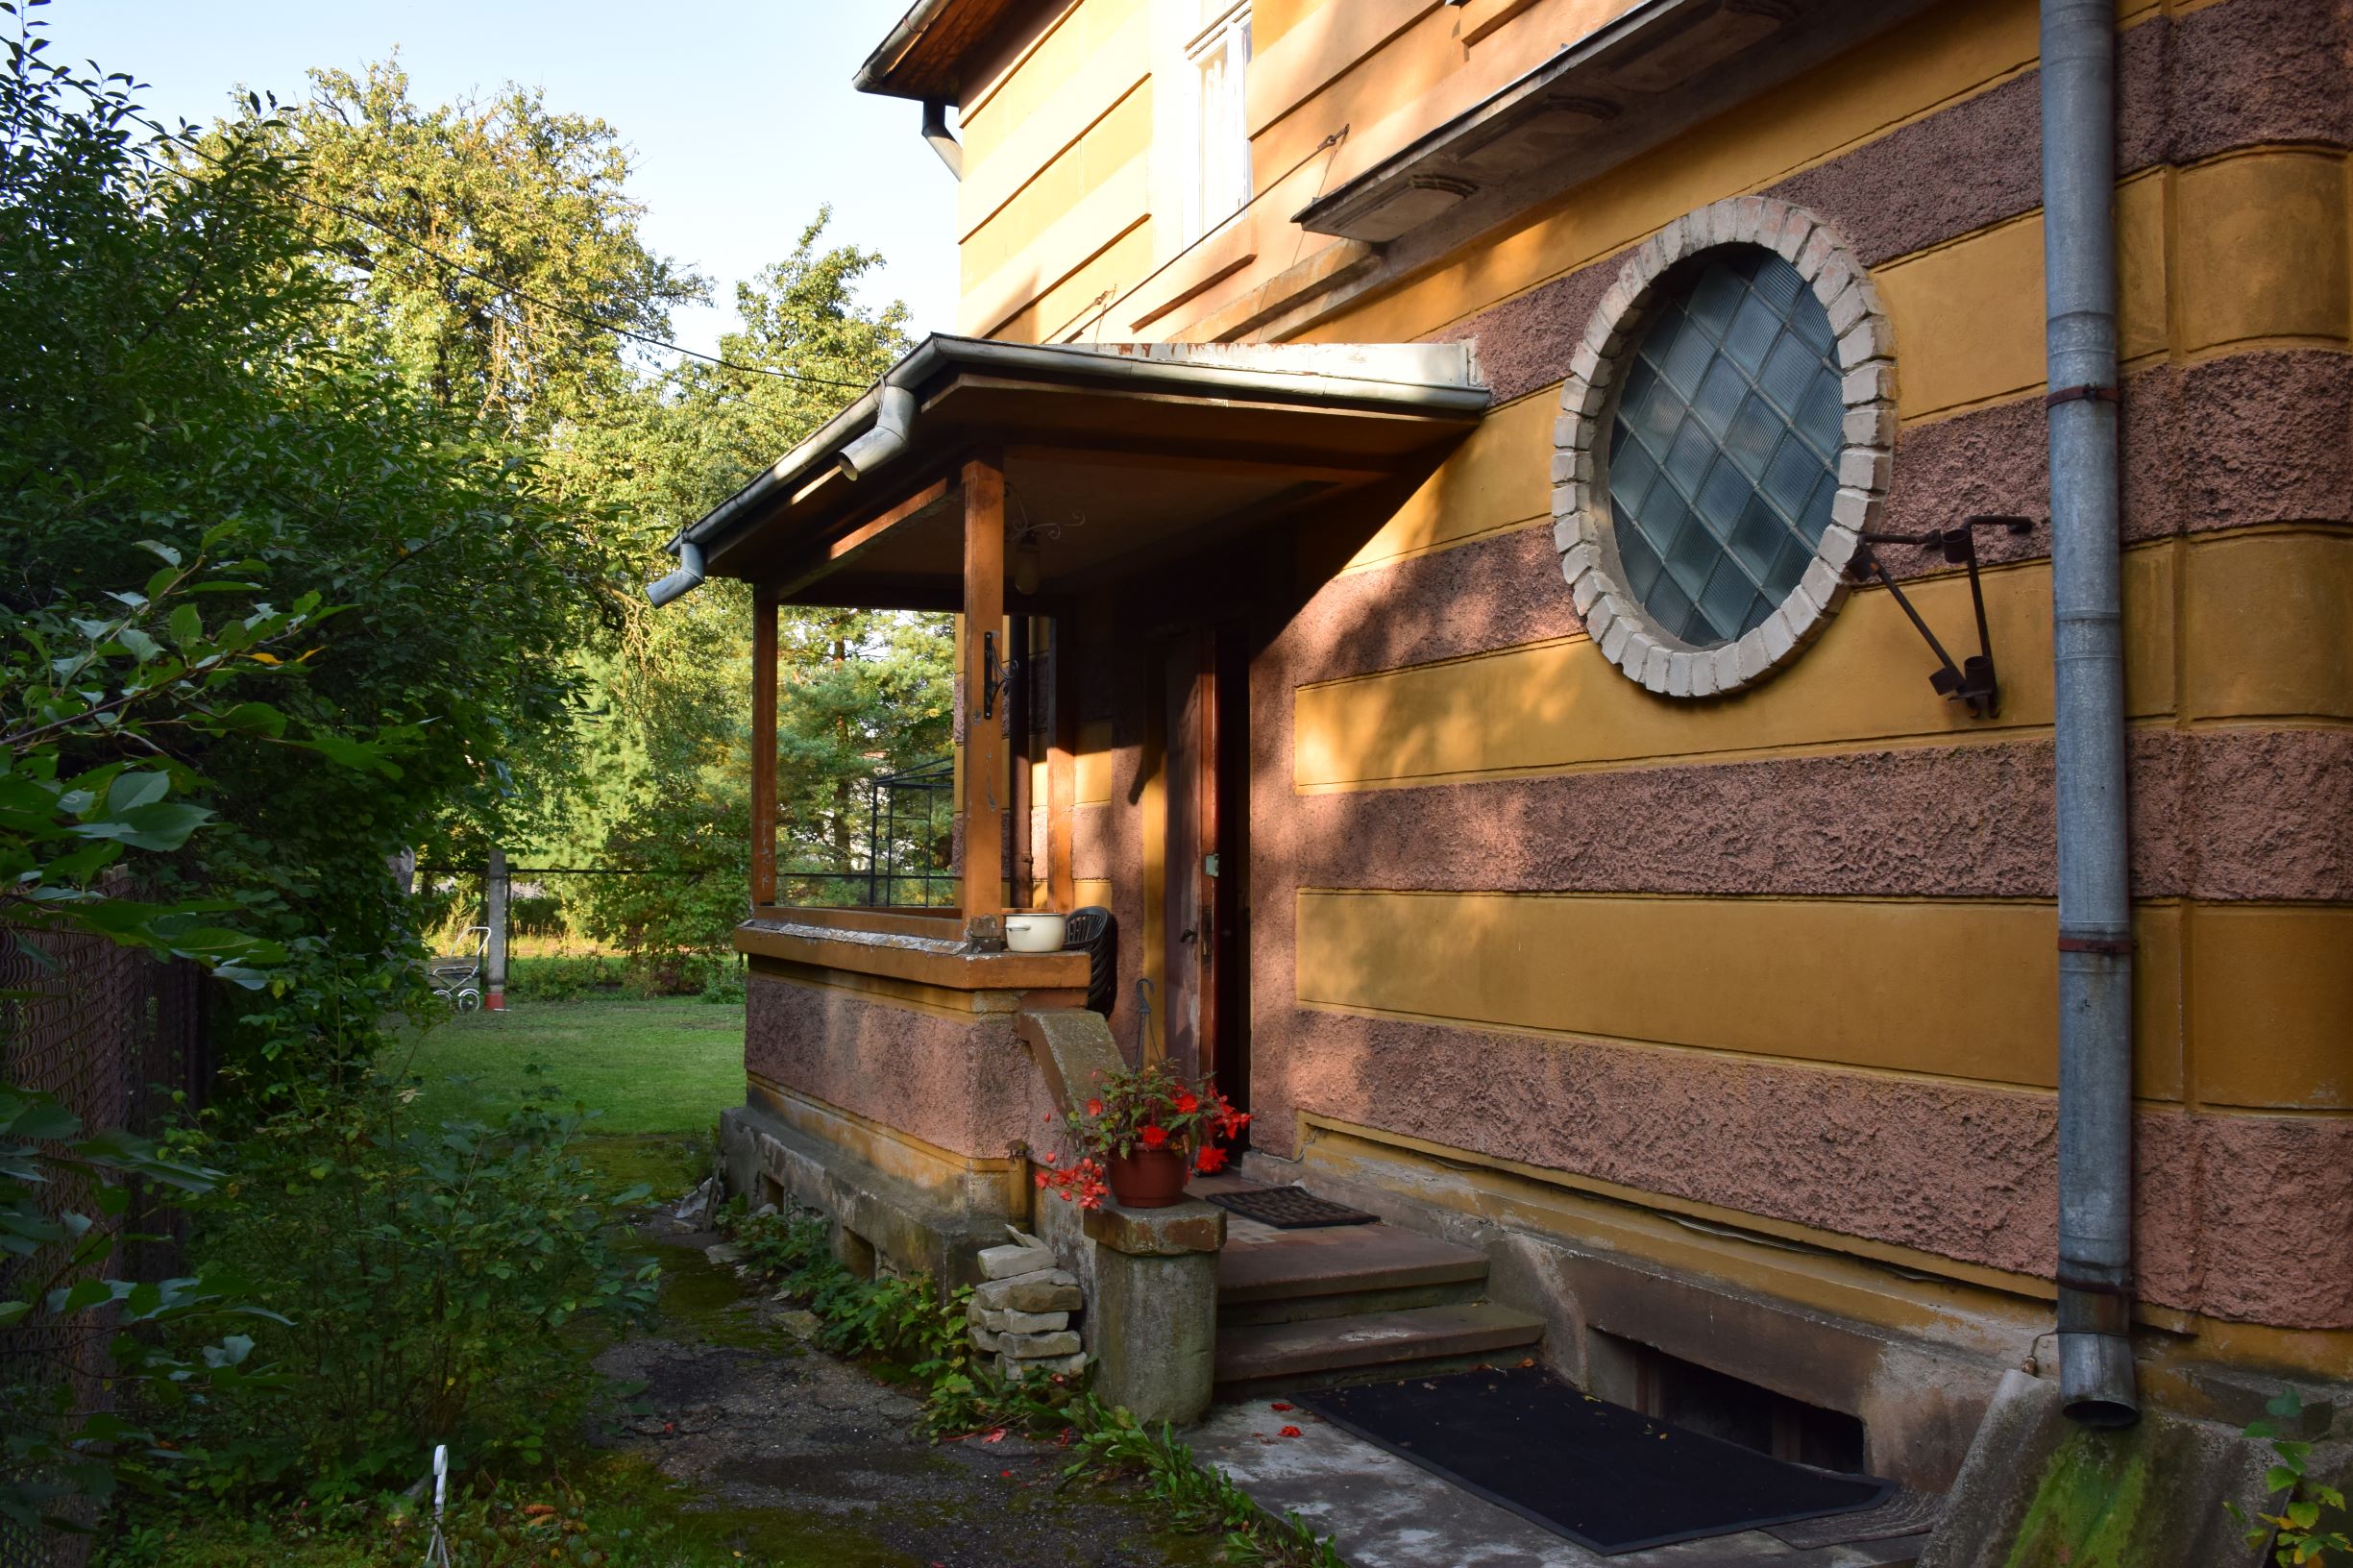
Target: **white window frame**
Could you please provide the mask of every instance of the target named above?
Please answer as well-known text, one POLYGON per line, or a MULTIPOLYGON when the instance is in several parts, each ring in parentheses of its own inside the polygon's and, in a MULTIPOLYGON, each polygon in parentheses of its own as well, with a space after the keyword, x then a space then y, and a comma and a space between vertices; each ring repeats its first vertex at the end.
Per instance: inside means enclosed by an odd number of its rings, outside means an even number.
POLYGON ((1187 107, 1183 211, 1184 243, 1190 245, 1215 230, 1241 210, 1253 196, 1246 102, 1247 72, 1251 44, 1251 12, 1247 1, 1231 8, 1196 35, 1185 49, 1184 101, 1187 107), (1213 102, 1208 73, 1213 61, 1222 66, 1222 86, 1213 102))

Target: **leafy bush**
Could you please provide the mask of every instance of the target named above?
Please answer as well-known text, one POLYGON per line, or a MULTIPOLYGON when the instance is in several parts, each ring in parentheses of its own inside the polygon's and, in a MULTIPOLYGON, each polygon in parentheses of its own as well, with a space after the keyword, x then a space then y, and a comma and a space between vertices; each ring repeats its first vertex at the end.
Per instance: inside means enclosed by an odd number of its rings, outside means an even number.
MULTIPOLYGON (((129 766, 100 792, 121 843, 157 851, 159 902, 211 904, 217 918, 163 936, 253 943, 245 970, 273 969, 242 1006, 216 1013, 217 1046, 257 1084, 372 1051, 388 1010, 425 1002, 411 968, 415 938, 385 857, 436 837, 521 837, 560 805, 576 761, 575 649, 607 643, 630 611, 616 585, 634 571, 586 507, 548 503, 532 455, 474 409, 432 400, 402 377, 382 332, 346 308, 355 257, 322 250, 302 220, 304 171, 281 151, 282 128, 257 113, 203 138, 152 132, 120 78, 53 64, 29 8, 9 3, 0 89, 0 684, 12 697, 72 666, 60 694, 87 712, 50 712, 29 696, 11 709, 70 723, 52 772, 18 766, 8 807, 43 809, 32 792, 129 766), (201 780, 211 792, 201 808, 184 798, 201 780), (111 722, 135 706, 145 715, 136 728, 111 722), (300 766, 319 753, 347 767, 300 766)), ((40 849, 87 875, 78 832, 40 849)))
POLYGON ((414 1479, 433 1444, 445 1441, 467 1467, 539 1464, 550 1433, 577 1419, 586 1391, 570 1325, 634 1318, 652 1309, 658 1267, 618 1252, 611 1234, 619 1210, 646 1197, 643 1186, 613 1195, 571 1145, 588 1116, 557 1109, 555 1090, 542 1086, 498 1126, 463 1119, 422 1125, 408 1112, 417 1089, 370 1074, 313 1086, 233 1145, 192 1141, 233 1174, 213 1194, 196 1199, 198 1251, 242 1271, 257 1293, 293 1316, 292 1326, 265 1337, 283 1388, 209 1433, 205 1484, 219 1495, 297 1491, 323 1502, 414 1479))
POLYGON ((722 1213, 721 1226, 741 1252, 744 1267, 805 1299, 823 1325, 821 1342, 839 1353, 897 1362, 929 1377, 963 1368, 969 1360, 967 1288, 943 1297, 929 1275, 882 1276, 870 1281, 852 1273, 832 1255, 829 1223, 821 1216, 797 1211, 745 1214, 740 1198, 722 1213))
POLYGON ((2310 1477, 2308 1467, 2314 1443, 2291 1437, 2281 1422, 2295 1422, 2304 1412, 2300 1393, 2290 1387, 2266 1404, 2270 1419, 2258 1419, 2243 1428, 2244 1436, 2267 1442, 2277 1462, 2268 1467, 2266 1478, 2274 1512, 2258 1512, 2251 1518, 2233 1501, 2224 1505, 2231 1516, 2245 1529, 2245 1538, 2251 1546, 2270 1545, 2275 1563, 2287 1568, 2341 1563, 2353 1557, 2353 1521, 2347 1521, 2345 1493, 2310 1477))
POLYGON ((560 938, 570 933, 563 898, 554 893, 513 896, 508 902, 508 924, 511 935, 523 937, 560 938))
POLYGON ((116 1223, 130 1207, 132 1179, 192 1191, 208 1190, 216 1173, 160 1157, 150 1143, 119 1134, 89 1135, 54 1097, 0 1089, 0 1254, 11 1294, 0 1300, 0 1327, 50 1354, 0 1358, 0 1407, 11 1413, 0 1440, 0 1517, 25 1530, 87 1527, 90 1507, 106 1502, 122 1477, 137 1478, 177 1457, 162 1439, 185 1430, 168 1420, 198 1402, 254 1382, 243 1367, 254 1342, 241 1334, 200 1344, 183 1360, 155 1341, 159 1330, 211 1332, 221 1317, 274 1317, 238 1298, 233 1281, 189 1277, 138 1284, 112 1278, 106 1269, 121 1239, 116 1223), (144 1424, 78 1402, 75 1376, 103 1370, 119 1395, 141 1393, 158 1420, 144 1424), (71 1204, 42 1206, 43 1189, 61 1183, 80 1184, 94 1213, 71 1204), (103 1346, 97 1358, 77 1353, 103 1346))
POLYGON ((576 1000, 600 990, 620 989, 625 984, 625 962, 616 956, 594 954, 560 954, 509 958, 507 994, 512 999, 553 1001, 576 1000))

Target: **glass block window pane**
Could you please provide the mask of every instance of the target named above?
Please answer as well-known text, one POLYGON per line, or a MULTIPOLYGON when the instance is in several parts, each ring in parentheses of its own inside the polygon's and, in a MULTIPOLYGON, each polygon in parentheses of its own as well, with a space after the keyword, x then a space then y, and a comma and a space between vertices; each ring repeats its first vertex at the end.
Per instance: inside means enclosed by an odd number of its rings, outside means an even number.
POLYGON ((1794 587, 1828 522, 1843 410, 1833 340, 1825 309, 1789 262, 1761 248, 1732 245, 1710 253, 1692 270, 1669 282, 1628 370, 1609 442, 1608 490, 1626 585, 1666 633, 1698 647, 1722 647, 1763 622, 1794 587))

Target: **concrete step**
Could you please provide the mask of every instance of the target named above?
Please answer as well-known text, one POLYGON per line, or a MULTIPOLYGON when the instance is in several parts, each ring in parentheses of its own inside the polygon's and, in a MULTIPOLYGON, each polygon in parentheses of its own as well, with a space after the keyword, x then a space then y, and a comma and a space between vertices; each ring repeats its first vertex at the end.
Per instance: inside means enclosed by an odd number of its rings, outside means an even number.
POLYGON ((1254 1302, 1220 1301, 1216 1319, 1221 1333, 1234 1328, 1400 1311, 1418 1308, 1474 1303, 1484 1297, 1484 1278, 1470 1278, 1419 1286, 1354 1288, 1333 1293, 1280 1297, 1254 1302))
POLYGON ((1544 1328, 1540 1319, 1488 1303, 1468 1303, 1298 1321, 1219 1328, 1215 1359, 1216 1392, 1219 1399, 1248 1398, 1264 1392, 1324 1385, 1376 1373, 1393 1378, 1423 1370, 1435 1371, 1538 1343, 1544 1328))
POLYGON ((1383 1224, 1281 1232, 1258 1239, 1230 1239, 1219 1260, 1218 1285, 1221 1324, 1263 1323, 1475 1300, 1483 1290, 1488 1262, 1482 1252, 1383 1224))

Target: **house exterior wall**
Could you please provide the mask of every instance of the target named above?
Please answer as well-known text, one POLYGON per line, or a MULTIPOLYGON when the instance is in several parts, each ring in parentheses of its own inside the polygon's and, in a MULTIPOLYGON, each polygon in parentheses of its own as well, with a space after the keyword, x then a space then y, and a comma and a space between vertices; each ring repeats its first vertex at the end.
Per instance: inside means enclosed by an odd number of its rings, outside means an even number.
MULTIPOLYGON (((1273 1168, 1320 1171, 1399 1217, 1528 1249, 1518 1288, 1546 1300, 1585 1373, 1584 1330, 1669 1309, 1587 1266, 1597 1258, 1698 1299, 1871 1335, 1876 1360, 1802 1390, 1912 1433, 1912 1473, 1933 1482, 1991 1384, 2047 1328, 2055 1253, 2055 984, 2048 527, 1981 540, 2001 713, 1976 721, 1928 688, 1929 653, 1883 587, 1856 587, 1815 643, 1740 696, 1694 701, 1647 692, 1602 656, 1561 578, 1555 537, 1554 429, 1575 352, 1631 249, 1687 212, 1752 194, 1800 206, 1842 237, 1883 302, 1894 343, 1895 453, 1881 527, 1920 532, 1977 512, 2047 512, 2035 8, 2028 0, 1949 0, 1451 249, 1372 248, 1302 231, 1292 214, 1628 9, 1616 0, 1260 0, 1248 102, 1259 202, 1181 252, 1155 162, 1170 5, 1081 0, 1003 58, 966 116, 964 327, 1009 337, 1189 338, 1326 341, 1476 340, 1497 406, 1417 491, 1360 501, 1202 573, 1194 604, 1252 607, 1250 1025, 1258 1146, 1273 1168), (1903 1414, 1871 1404, 1903 1380, 1937 1392, 1903 1414)), ((2119 29, 2124 584, 2135 900, 2138 1265, 2147 1356, 2341 1376, 2353 1364, 2353 97, 2344 10, 2320 0, 2121 1, 2119 29)), ((1080 902, 1108 902, 1122 919, 1122 987, 1157 971, 1157 791, 1132 629, 1183 611, 1186 588, 1088 605, 1076 839, 1080 902)), ((1924 551, 1883 556, 1947 641, 1968 642, 1967 582, 1924 551)), ((1670 1350, 1770 1383, 1723 1311, 1670 1350)))

